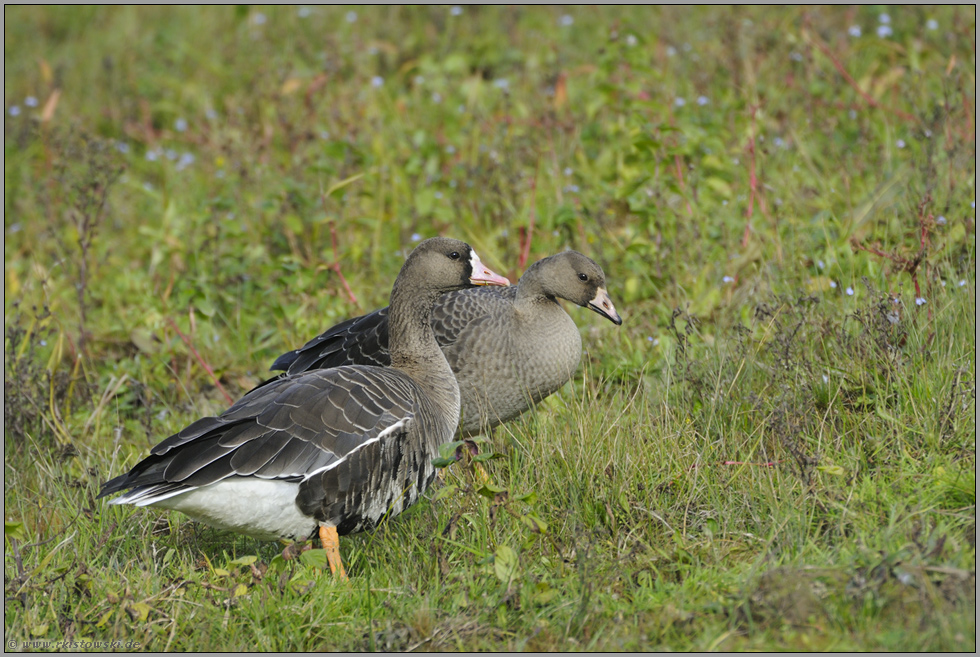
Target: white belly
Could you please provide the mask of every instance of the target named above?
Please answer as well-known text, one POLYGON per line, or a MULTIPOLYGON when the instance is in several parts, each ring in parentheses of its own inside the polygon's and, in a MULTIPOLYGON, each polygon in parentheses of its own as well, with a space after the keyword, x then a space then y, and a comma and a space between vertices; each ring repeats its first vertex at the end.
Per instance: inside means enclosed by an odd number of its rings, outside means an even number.
POLYGON ((179 511, 195 519, 217 528, 230 530, 264 540, 283 538, 302 540, 309 538, 318 524, 315 519, 300 512, 295 502, 299 483, 251 478, 230 478, 183 493, 151 504, 155 506, 179 511))

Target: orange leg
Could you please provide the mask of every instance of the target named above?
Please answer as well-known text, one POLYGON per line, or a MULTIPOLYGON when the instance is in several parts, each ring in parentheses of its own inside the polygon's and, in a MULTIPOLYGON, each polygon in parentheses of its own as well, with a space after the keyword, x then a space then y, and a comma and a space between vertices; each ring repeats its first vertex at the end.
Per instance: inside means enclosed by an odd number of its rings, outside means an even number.
POLYGON ((319 534, 323 547, 326 552, 329 565, 332 573, 336 575, 340 578, 346 580, 347 576, 341 558, 339 547, 339 537, 336 527, 326 526, 321 526, 319 530, 319 534))

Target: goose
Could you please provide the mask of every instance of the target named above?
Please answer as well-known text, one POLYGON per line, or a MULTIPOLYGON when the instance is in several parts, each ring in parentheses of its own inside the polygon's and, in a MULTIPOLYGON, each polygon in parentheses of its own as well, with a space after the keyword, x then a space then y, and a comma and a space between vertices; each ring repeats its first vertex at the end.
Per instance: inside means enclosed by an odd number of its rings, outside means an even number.
POLYGON ((454 376, 432 333, 430 318, 433 305, 443 293, 475 285, 509 285, 509 281, 488 269, 467 243, 447 238, 432 238, 420 243, 406 260, 392 288, 389 314, 390 367, 354 365, 320 369, 279 378, 252 390, 219 416, 202 418, 153 447, 151 454, 129 471, 103 484, 99 498, 125 491, 109 503, 174 509, 204 523, 266 540, 281 538, 304 541, 319 533, 332 572, 346 578, 339 551, 339 536, 375 528, 384 518, 396 516, 416 502, 434 478, 439 446, 453 439, 460 412, 459 390, 454 376))
MULTIPOLYGON (((581 253, 569 250, 537 261, 527 269, 516 286, 472 288, 445 293, 437 302, 432 312, 432 328, 458 382, 461 395, 461 435, 468 438, 517 417, 562 387, 577 370, 582 351, 579 328, 556 300, 561 298, 596 312, 619 326, 623 323, 607 292, 604 272, 598 264, 581 253)), ((279 356, 270 369, 284 370, 290 375, 319 368, 353 364, 388 365, 390 308, 384 308, 337 324, 298 349, 279 356)))

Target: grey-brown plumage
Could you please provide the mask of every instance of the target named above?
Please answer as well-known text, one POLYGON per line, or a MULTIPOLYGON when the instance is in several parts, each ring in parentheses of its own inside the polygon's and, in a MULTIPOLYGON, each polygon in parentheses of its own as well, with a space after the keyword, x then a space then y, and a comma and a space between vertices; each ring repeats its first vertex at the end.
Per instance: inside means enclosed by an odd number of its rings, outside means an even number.
POLYGON ((503 285, 507 281, 487 269, 465 243, 441 237, 422 242, 407 260, 392 290, 390 316, 391 368, 357 365, 311 371, 279 378, 252 391, 219 416, 203 418, 154 447, 149 457, 103 486, 100 497, 122 491, 129 491, 111 502, 174 508, 212 525, 259 537, 306 539, 320 526, 345 534, 372 528, 384 517, 396 515, 415 502, 435 476, 432 461, 440 445, 452 439, 459 417, 459 393, 454 377, 429 328, 431 308, 441 294, 477 283, 503 285))
MULTIPOLYGON (((567 251, 535 262, 514 287, 469 289, 447 293, 438 300, 432 314, 432 329, 460 386, 462 413, 460 431, 469 436, 518 416, 565 384, 577 369, 581 354, 581 339, 577 326, 555 299, 564 299, 598 312, 618 325, 622 322, 606 292, 604 272, 594 261, 575 251, 567 251)), ((388 364, 388 307, 339 323, 297 350, 281 355, 271 367, 293 373, 348 364, 388 364)))

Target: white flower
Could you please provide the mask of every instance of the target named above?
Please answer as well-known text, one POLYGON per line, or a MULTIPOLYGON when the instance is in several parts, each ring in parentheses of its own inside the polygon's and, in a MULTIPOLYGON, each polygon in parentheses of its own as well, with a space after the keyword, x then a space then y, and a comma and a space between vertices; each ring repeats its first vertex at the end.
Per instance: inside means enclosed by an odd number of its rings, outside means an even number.
POLYGON ((629 47, 633 47, 637 45, 638 41, 637 37, 633 34, 629 34, 626 38, 626 42, 629 47))

